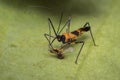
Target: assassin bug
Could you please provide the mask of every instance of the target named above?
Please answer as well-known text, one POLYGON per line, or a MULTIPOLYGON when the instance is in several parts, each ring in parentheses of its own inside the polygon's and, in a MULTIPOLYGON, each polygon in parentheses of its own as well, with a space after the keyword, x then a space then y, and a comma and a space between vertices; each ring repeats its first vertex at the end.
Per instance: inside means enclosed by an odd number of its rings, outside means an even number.
MULTIPOLYGON (((91 26, 90 26, 89 22, 86 22, 84 26, 83 27, 78 29, 71 32, 70 31, 70 24, 71 20, 70 16, 62 28, 60 30, 60 26, 62 21, 63 14, 62 12, 60 19, 58 27, 58 30, 56 31, 54 26, 50 18, 48 18, 49 30, 49 32, 50 34, 44 34, 44 35, 49 42, 49 45, 52 46, 53 42, 57 39, 58 42, 61 42, 66 45, 72 44, 75 43, 73 44, 81 43, 82 45, 80 49, 76 58, 75 62, 77 65, 77 61, 78 59, 80 54, 85 42, 83 41, 77 41, 78 37, 84 33, 85 32, 86 32, 90 31, 90 35, 91 35, 94 46, 96 46, 96 44, 91 30, 91 26), (66 27, 66 32, 62 34, 61 35, 62 30, 66 27), (51 28, 53 29, 55 36, 51 35, 51 28), (54 38, 53 39, 52 41, 49 41, 48 37, 50 38, 54 38)), ((60 49, 56 49, 52 48, 52 51, 57 53, 60 54, 58 53, 62 54, 61 50, 61 47, 60 49)), ((59 58, 60 58, 59 54, 58 57, 59 58)), ((62 56, 64 55, 60 55, 62 56)))
MULTIPOLYGON (((48 44, 49 50, 50 52, 56 54, 59 59, 63 59, 64 58, 63 53, 64 53, 64 49, 68 48, 69 44, 67 47, 67 44, 62 45, 60 48, 54 48, 52 44, 50 44, 51 42, 51 37, 54 37, 52 36, 51 35, 51 30, 49 33, 49 38, 48 38, 45 33, 45 36, 48 41, 49 45, 48 44)), ((49 30, 50 30, 50 29, 49 28, 49 30)), ((48 35, 48 34, 47 33, 47 35, 48 35)))

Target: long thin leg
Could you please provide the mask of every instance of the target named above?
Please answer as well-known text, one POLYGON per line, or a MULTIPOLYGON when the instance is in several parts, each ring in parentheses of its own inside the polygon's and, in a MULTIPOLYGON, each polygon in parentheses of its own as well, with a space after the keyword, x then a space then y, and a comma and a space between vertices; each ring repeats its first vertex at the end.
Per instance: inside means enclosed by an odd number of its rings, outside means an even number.
POLYGON ((63 12, 61 12, 61 15, 58 27, 57 33, 57 35, 60 29, 61 21, 62 23, 63 12))
POLYGON ((91 29, 90 28, 90 32, 93 42, 94 46, 97 46, 94 39, 91 29))
POLYGON ((44 35, 47 40, 49 44, 49 48, 50 46, 53 50, 55 48, 53 48, 50 40, 51 39, 47 37, 55 38, 54 37, 48 34, 44 34, 44 35))
POLYGON ((68 21, 69 19, 69 21, 67 25, 66 26, 66 33, 70 33, 70 27, 71 17, 69 17, 68 21))
POLYGON ((89 23, 90 22, 86 22, 86 24, 82 27, 90 27, 90 35, 91 35, 94 46, 96 46, 96 45, 92 32, 91 27, 89 23))
POLYGON ((50 43, 48 44, 52 45, 52 44, 55 40, 57 36, 57 34, 52 22, 50 18, 48 18, 49 31, 49 35, 51 35, 51 26, 54 32, 56 37, 54 37, 54 38, 51 42, 51 37, 49 37, 50 43))
POLYGON ((55 41, 56 37, 50 42, 50 45, 55 41))
MULTIPOLYGON (((49 21, 48 20, 49 32, 49 36, 48 34, 49 38, 49 41, 51 41, 51 36, 50 38, 51 34, 51 26, 49 21)), ((47 35, 47 34, 46 33, 46 35, 47 35)))
POLYGON ((48 23, 50 27, 50 24, 55 34, 55 36, 57 36, 57 32, 56 31, 50 18, 48 18, 48 23))
POLYGON ((45 33, 44 35, 48 36, 52 38, 55 38, 55 36, 51 36, 51 35, 45 33))
POLYGON ((50 19, 48 19, 49 32, 49 34, 47 34, 45 33, 44 35, 47 40, 49 44, 48 46, 50 46, 48 47, 53 49, 51 41, 51 38, 53 38, 52 43, 53 41, 56 37, 52 36, 51 33, 51 25, 54 31, 55 30, 53 25, 50 19))
POLYGON ((69 43, 67 43, 63 46, 60 48, 67 47, 65 46, 69 45, 73 43, 77 44, 78 43, 82 43, 82 45, 80 49, 76 58, 75 63, 77 64, 78 59, 83 47, 85 42, 83 41, 78 41, 74 40, 69 43))
POLYGON ((84 45, 84 41, 79 41, 81 42, 74 42, 77 43, 82 43, 82 45, 80 49, 76 58, 75 63, 77 64, 78 59, 81 52, 84 45))
POLYGON ((65 24, 58 33, 58 36, 67 25, 70 26, 70 24, 71 18, 69 17, 65 24))
MULTIPOLYGON (((69 28, 70 27, 70 23, 71 19, 69 16, 69 19, 68 19, 63 27, 60 31, 59 33, 58 31, 58 34, 56 32, 52 23, 50 19, 47 20, 50 22, 50 23, 53 29, 55 34, 56 34, 56 36, 59 34, 60 34, 67 24, 68 24, 69 28)), ((56 37, 55 37, 50 43, 50 45, 55 41, 56 37)))
POLYGON ((87 27, 87 25, 90 26, 89 22, 86 22, 84 26, 82 27, 87 27))
POLYGON ((70 44, 68 43, 61 45, 60 49, 64 49, 68 46, 70 46, 70 44))

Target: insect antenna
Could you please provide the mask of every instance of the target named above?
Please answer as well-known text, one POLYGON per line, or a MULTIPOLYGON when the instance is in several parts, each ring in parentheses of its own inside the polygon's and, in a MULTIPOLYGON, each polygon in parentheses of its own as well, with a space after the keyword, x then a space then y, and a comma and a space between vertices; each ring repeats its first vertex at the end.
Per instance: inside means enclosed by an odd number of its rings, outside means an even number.
POLYGON ((58 35, 61 33, 64 28, 68 25, 70 25, 71 18, 70 16, 64 25, 58 33, 58 35))
POLYGON ((57 33, 57 35, 60 29, 61 21, 62 23, 63 12, 61 12, 61 15, 58 27, 57 33))

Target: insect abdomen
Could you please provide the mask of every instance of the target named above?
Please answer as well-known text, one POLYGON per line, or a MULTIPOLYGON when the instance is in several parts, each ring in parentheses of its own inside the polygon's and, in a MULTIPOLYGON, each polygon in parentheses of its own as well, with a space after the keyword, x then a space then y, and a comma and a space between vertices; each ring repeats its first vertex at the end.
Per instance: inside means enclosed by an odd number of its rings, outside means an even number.
POLYGON ((76 30, 72 32, 71 33, 77 36, 79 36, 80 33, 79 30, 76 30))
POLYGON ((81 28, 77 30, 70 32, 73 34, 77 36, 78 36, 84 32, 86 32, 90 30, 90 27, 84 27, 82 28, 81 28))
POLYGON ((90 29, 90 27, 84 27, 79 29, 81 31, 89 31, 90 29))

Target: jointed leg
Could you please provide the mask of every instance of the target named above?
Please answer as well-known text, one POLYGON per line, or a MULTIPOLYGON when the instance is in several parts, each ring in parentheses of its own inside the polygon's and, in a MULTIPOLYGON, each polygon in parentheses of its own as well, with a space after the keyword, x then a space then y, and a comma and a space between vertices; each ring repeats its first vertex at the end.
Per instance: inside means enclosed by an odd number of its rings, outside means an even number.
POLYGON ((75 63, 77 64, 78 59, 81 52, 84 45, 84 41, 78 41, 74 40, 68 43, 66 43, 66 45, 62 47, 62 48, 68 45, 73 44, 82 43, 82 45, 80 49, 76 58, 75 63))
POLYGON ((52 46, 51 39, 51 38, 55 39, 55 37, 51 35, 51 27, 52 27, 55 34, 56 34, 56 32, 53 25, 51 20, 50 19, 49 17, 48 22, 49 30, 49 34, 47 34, 45 33, 44 35, 48 42, 49 44, 49 49, 50 47, 53 48, 52 46))
POLYGON ((61 21, 62 23, 63 12, 61 12, 61 15, 58 27, 57 33, 57 35, 60 29, 61 21))
POLYGON ((93 42, 94 46, 97 46, 94 39, 91 28, 90 30, 90 32, 93 42))
POLYGON ((74 42, 77 43, 82 43, 82 45, 80 49, 76 58, 75 63, 77 64, 78 59, 81 52, 84 45, 84 41, 79 41, 81 42, 74 42))
POLYGON ((58 32, 58 36, 62 31, 66 27, 66 32, 69 32, 69 29, 70 29, 70 21, 71 21, 71 17, 69 17, 64 26, 61 28, 61 30, 58 32), (67 27, 66 26, 67 26, 67 27))
POLYGON ((55 34, 56 37, 57 35, 57 33, 52 22, 50 18, 48 18, 48 22, 49 28, 49 30, 51 26, 55 34))
POLYGON ((70 27, 71 17, 69 17, 68 20, 68 24, 66 24, 66 33, 70 33, 70 27))
POLYGON ((92 32, 91 27, 89 23, 90 22, 86 22, 86 24, 82 27, 90 27, 90 35, 91 35, 94 46, 96 46, 96 45, 92 32))
POLYGON ((49 48, 50 47, 53 49, 52 45, 50 40, 51 40, 52 37, 54 40, 54 37, 48 34, 44 34, 44 35, 47 40, 49 44, 49 48), (48 37, 49 37, 49 38, 48 39, 48 37))
POLYGON ((83 27, 90 27, 89 21, 88 23, 87 21, 83 27))
POLYGON ((49 34, 44 34, 44 35, 48 41, 49 42, 49 46, 53 47, 52 46, 52 44, 56 38, 57 37, 52 36, 51 35, 51 26, 55 34, 55 36, 57 36, 57 34, 52 22, 50 18, 48 18, 49 31, 49 34), (53 38, 53 40, 51 42, 51 38, 53 38), (49 37, 49 38, 48 39, 48 37, 49 37))

